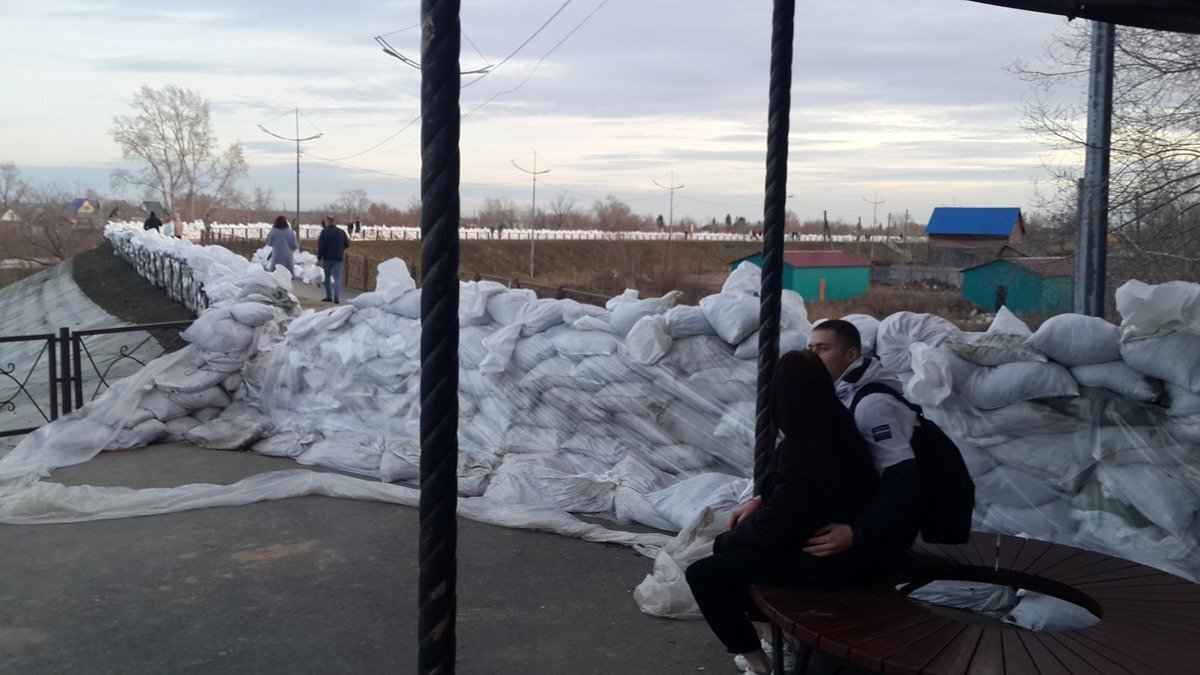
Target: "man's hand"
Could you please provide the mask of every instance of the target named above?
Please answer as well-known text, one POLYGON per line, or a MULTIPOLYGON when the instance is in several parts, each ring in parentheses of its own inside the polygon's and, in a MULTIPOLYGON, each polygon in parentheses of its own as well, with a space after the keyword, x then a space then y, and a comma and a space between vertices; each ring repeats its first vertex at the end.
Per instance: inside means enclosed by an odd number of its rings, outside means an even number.
POLYGON ((853 547, 853 531, 849 525, 840 523, 833 523, 820 528, 814 536, 806 541, 806 546, 802 551, 816 557, 825 557, 843 553, 853 547))
POLYGON ((727 531, 732 529, 751 514, 759 505, 762 500, 758 497, 752 497, 747 503, 734 509, 731 514, 726 529, 727 531))

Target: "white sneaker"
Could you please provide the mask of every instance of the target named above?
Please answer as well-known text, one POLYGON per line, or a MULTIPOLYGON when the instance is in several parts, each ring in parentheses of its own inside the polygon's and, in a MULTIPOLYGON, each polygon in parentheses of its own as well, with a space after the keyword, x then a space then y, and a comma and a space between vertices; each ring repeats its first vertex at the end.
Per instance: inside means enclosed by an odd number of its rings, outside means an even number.
MULTIPOLYGON (((785 640, 783 664, 785 672, 791 672, 795 670, 798 662, 797 655, 796 646, 789 641, 785 640)), ((743 655, 739 654, 734 657, 734 665, 741 672, 751 672, 748 662, 743 655)), ((762 639, 761 644, 762 648, 768 659, 773 659, 773 648, 770 642, 762 639)))

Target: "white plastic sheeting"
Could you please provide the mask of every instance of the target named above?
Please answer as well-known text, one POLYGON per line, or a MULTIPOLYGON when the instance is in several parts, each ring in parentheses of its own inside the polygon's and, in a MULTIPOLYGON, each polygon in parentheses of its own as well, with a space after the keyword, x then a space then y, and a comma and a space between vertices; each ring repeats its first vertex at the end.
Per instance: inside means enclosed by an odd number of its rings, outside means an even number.
MULTIPOLYGON (((756 301, 758 269, 744 264, 732 273, 723 290, 694 308, 674 306, 674 296, 644 299, 629 290, 603 308, 531 297, 527 292, 465 282, 460 341, 460 493, 465 501, 519 526, 523 513, 560 513, 562 533, 590 532, 566 513, 586 514, 685 533, 667 547, 661 534, 644 541, 656 567, 636 593, 643 611, 666 615, 690 614, 680 574, 749 489, 754 429, 754 362, 733 355, 757 328, 745 320, 756 301)), ((0 520, 44 521, 134 515, 145 491, 80 491, 70 498, 35 481, 55 467, 86 460, 105 447, 133 447, 162 438, 183 437, 203 446, 252 449, 377 478, 412 481, 419 458, 419 291, 398 260, 381 266, 379 288, 346 306, 292 316, 280 295, 290 280, 234 267, 222 254, 190 251, 216 288, 230 288, 192 335, 193 346, 155 362, 86 410, 35 433, 0 465, 7 495, 0 500, 0 520), (276 305, 272 317, 248 303, 276 305), (234 396, 226 408, 214 387, 234 396)), ((1126 557, 1195 579, 1200 568, 1195 517, 1200 418, 1183 412, 1200 394, 1187 373, 1167 381, 1173 407, 1132 400, 1122 393, 1094 388, 1094 372, 1076 381, 1071 370, 1025 340, 968 336, 938 317, 902 312, 880 321, 873 345, 962 449, 979 486, 976 525, 980 529, 1050 539, 1126 557)), ((1146 353, 1197 337, 1187 319, 1200 285, 1164 296, 1171 302, 1120 328, 1120 357, 1135 340, 1146 353)), ((800 296, 785 298, 787 330, 804 334, 810 329, 800 296)), ((1017 319, 1001 312, 991 335, 1021 335, 1017 319)), ((1146 356, 1121 361, 1153 387, 1146 356)))

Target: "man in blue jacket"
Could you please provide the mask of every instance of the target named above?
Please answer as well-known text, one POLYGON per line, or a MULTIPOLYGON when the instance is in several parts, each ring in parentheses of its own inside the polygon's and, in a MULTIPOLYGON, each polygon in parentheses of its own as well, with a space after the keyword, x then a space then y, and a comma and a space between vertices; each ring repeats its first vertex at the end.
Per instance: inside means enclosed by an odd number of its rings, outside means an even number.
POLYGON ((322 219, 322 229, 318 237, 316 254, 318 264, 324 268, 324 285, 326 294, 322 301, 340 304, 340 293, 342 269, 342 264, 345 250, 350 247, 350 242, 346 233, 337 226, 333 218, 322 219))

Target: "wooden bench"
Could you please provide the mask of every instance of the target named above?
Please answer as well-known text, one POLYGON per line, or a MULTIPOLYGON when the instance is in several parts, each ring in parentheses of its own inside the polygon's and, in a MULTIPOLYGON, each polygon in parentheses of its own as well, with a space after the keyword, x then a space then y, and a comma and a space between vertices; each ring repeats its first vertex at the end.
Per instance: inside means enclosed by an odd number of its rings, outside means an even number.
MULTIPOLYGON (((973 533, 969 543, 959 546, 916 544, 907 567, 890 582, 837 593, 754 586, 751 596, 773 624, 776 672, 781 672, 783 633, 805 646, 866 669, 888 673, 1200 673, 1200 585, 1144 565, 1059 544, 986 533, 973 533), (1101 620, 1090 628, 1058 632, 1025 630, 967 612, 936 608, 907 599, 895 586, 909 583, 908 588, 936 579, 987 582, 1023 588, 1068 600, 1091 611, 1101 620)), ((810 653, 805 649, 799 672, 804 672, 810 653)))

